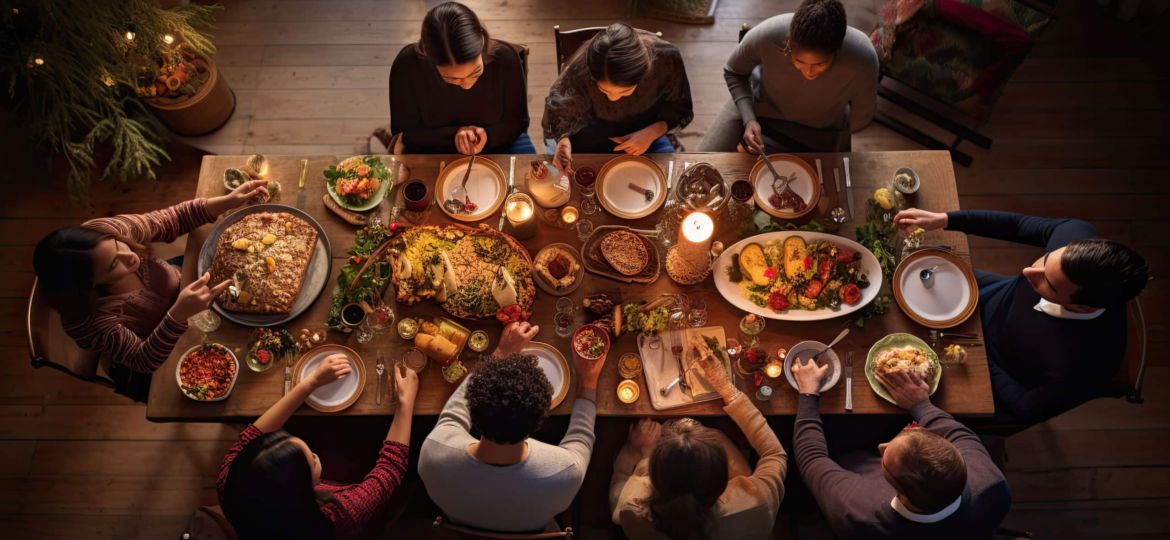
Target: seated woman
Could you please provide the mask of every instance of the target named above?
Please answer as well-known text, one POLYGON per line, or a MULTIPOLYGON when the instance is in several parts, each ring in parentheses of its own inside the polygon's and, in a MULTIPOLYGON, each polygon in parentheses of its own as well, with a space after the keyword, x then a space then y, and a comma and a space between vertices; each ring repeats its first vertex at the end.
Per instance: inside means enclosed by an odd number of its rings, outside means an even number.
POLYGON ((215 486, 225 515, 242 540, 276 538, 290 539, 365 538, 376 531, 380 515, 406 472, 412 415, 418 384, 417 374, 403 365, 395 365, 393 370, 398 406, 374 468, 360 483, 349 485, 328 483, 321 480, 322 462, 304 441, 283 431, 282 427, 294 412, 315 389, 349 375, 351 368, 345 354, 335 354, 327 357, 305 378, 241 433, 239 440, 227 451, 215 486))
POLYGON ((169 208, 140 215, 122 215, 91 220, 78 227, 67 227, 51 233, 38 242, 34 252, 34 264, 39 289, 47 295, 50 305, 60 314, 65 331, 81 347, 108 357, 110 361, 110 377, 116 382, 116 391, 144 401, 152 372, 162 365, 187 327, 189 318, 205 310, 227 288, 228 282, 210 285, 206 274, 180 290, 180 269, 151 255, 149 244, 155 242, 168 243, 202 225, 214 222, 219 215, 256 197, 267 197, 266 180, 255 180, 243 184, 227 195, 184 202, 169 208))
POLYGON ((862 31, 847 26, 845 10, 839 0, 803 0, 794 14, 782 14, 769 18, 750 30, 731 54, 724 69, 724 76, 732 98, 724 107, 700 144, 699 151, 734 151, 738 145, 751 152, 802 151, 850 151, 851 133, 865 127, 873 118, 876 108, 879 61, 873 46, 862 31))
POLYGON ((636 30, 622 23, 615 23, 596 35, 579 49, 565 65, 546 99, 543 127, 549 153, 554 154, 557 166, 571 171, 572 152, 610 153, 619 152, 635 155, 646 153, 669 153, 675 150, 665 136, 667 132, 685 127, 693 118, 691 94, 682 57, 676 47, 652 34, 636 30))
MULTIPOLYGON (((405 153, 460 153, 468 155, 482 153, 536 153, 527 132, 528 122, 526 75, 519 54, 512 45, 491 38, 473 11, 458 2, 446 2, 431 9, 423 18, 420 42, 404 47, 393 62, 389 79, 392 134, 401 134, 405 153)), ((390 145, 390 134, 376 133, 383 145, 390 145)))
POLYGON ((722 363, 703 351, 699 365, 702 373, 724 400, 724 409, 744 432, 760 458, 753 473, 746 459, 724 434, 688 419, 662 427, 652 420, 644 419, 631 432, 630 439, 617 456, 610 490, 610 501, 614 523, 619 524, 629 538, 720 539, 769 538, 783 496, 787 464, 786 452, 760 412, 729 380, 722 363))

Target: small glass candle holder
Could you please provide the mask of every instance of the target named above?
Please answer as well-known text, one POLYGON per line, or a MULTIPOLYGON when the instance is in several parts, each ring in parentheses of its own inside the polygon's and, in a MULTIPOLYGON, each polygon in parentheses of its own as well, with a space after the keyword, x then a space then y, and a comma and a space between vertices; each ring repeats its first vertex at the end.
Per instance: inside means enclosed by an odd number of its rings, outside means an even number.
POLYGON ((554 315, 554 326, 556 335, 563 338, 568 338, 572 333, 571 326, 572 328, 573 318, 570 313, 560 312, 554 315))
POLYGON ((559 215, 560 222, 563 227, 569 228, 574 227, 580 217, 580 210, 576 207, 571 205, 567 205, 561 208, 559 215))
POLYGON ((783 363, 775 360, 773 360, 766 364, 764 368, 764 375, 771 379, 779 379, 783 374, 783 363))
POLYGON ((517 238, 529 238, 536 232, 535 204, 529 194, 517 192, 508 196, 505 201, 505 217, 517 238))
POLYGON ((579 240, 584 241, 588 239, 592 234, 594 230, 594 224, 588 219, 581 219, 576 222, 576 230, 579 240))
POLYGON ((762 384, 757 390, 755 396, 758 401, 768 401, 772 398, 773 392, 773 388, 766 384, 762 384))
POLYGON ((755 314, 749 314, 740 319, 739 328, 740 337, 746 346, 751 347, 756 347, 759 343, 759 336, 763 331, 765 327, 765 319, 755 314))
POLYGON ((640 394, 640 388, 636 381, 632 379, 624 379, 616 386, 616 392, 618 400, 624 404, 632 404, 638 401, 640 394))

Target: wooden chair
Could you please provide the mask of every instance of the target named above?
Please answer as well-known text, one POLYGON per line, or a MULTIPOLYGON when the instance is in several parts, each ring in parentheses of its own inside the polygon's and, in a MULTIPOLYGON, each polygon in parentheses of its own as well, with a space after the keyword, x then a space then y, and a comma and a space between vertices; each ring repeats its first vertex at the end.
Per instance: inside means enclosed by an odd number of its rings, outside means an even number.
MULTIPOLYGON (((441 515, 436 517, 433 523, 433 528, 450 532, 465 538, 484 538, 496 540, 534 540, 557 539, 562 538, 568 540, 573 540, 573 531, 570 526, 563 529, 544 532, 526 533, 505 533, 491 531, 450 523, 441 515)), ((556 529, 560 527, 554 524, 549 527, 556 529)))
MULTIPOLYGON (((554 39, 558 74, 562 71, 564 66, 580 48, 584 44, 594 37, 597 33, 604 31, 606 27, 587 27, 564 31, 561 30, 559 25, 554 25, 554 39)), ((653 32, 657 37, 662 38, 662 32, 653 32)))
POLYGON ((98 383, 113 388, 114 382, 98 372, 102 363, 102 359, 98 353, 79 347, 73 339, 65 331, 59 314, 49 306, 47 299, 38 286, 38 282, 34 278, 34 283, 29 297, 26 320, 31 364, 34 368, 51 367, 85 381, 98 383))
POLYGON ((1122 367, 1111 380, 1101 397, 1109 397, 1122 398, 1131 403, 1140 404, 1144 402, 1142 392, 1148 354, 1147 339, 1147 326, 1140 300, 1136 298, 1127 304, 1127 335, 1125 353, 1122 367))

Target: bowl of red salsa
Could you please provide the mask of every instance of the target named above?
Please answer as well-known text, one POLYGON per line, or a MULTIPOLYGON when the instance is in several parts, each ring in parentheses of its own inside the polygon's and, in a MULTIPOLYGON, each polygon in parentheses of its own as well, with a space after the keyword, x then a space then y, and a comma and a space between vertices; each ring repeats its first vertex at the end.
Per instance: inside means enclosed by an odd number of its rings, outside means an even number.
POLYGON ((181 392, 193 400, 206 402, 219 401, 226 399, 234 387, 239 371, 239 362, 234 353, 223 345, 216 343, 205 343, 191 348, 183 354, 178 363, 176 371, 176 379, 181 392))
POLYGON ((572 337, 572 346, 574 354, 586 360, 598 360, 604 358, 610 349, 610 341, 608 332, 596 325, 589 324, 582 326, 575 331, 572 337))

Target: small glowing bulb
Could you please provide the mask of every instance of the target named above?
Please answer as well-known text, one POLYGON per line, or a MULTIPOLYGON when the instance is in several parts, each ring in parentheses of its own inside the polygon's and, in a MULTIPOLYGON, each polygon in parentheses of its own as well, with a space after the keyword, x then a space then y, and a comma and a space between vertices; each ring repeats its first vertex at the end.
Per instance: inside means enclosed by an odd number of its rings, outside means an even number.
POLYGON ((172 44, 175 40, 174 36, 170 35, 171 34, 167 34, 163 36, 163 42, 169 45, 172 44))
POLYGON ((35 57, 33 61, 35 65, 39 66, 44 65, 45 62, 43 58, 39 57, 35 57))
POLYGON ((136 36, 135 32, 128 30, 127 30, 124 35, 125 39, 129 42, 134 40, 136 36))

